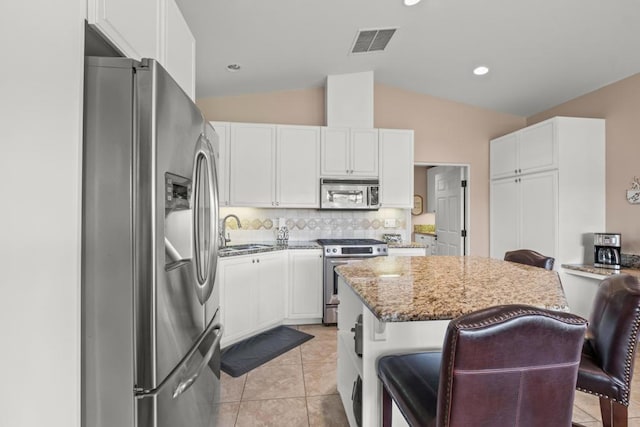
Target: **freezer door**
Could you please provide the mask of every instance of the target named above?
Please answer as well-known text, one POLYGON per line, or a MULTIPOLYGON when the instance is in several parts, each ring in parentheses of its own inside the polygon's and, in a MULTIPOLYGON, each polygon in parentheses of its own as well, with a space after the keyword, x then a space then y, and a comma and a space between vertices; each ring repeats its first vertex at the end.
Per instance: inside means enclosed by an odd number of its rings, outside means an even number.
POLYGON ((184 426, 195 427, 212 427, 217 425, 217 420, 220 386, 220 341, 223 332, 222 327, 218 322, 219 314, 217 314, 193 347, 181 362, 161 384, 155 390, 142 390, 137 393, 138 417, 138 425, 143 426, 166 427, 184 426))

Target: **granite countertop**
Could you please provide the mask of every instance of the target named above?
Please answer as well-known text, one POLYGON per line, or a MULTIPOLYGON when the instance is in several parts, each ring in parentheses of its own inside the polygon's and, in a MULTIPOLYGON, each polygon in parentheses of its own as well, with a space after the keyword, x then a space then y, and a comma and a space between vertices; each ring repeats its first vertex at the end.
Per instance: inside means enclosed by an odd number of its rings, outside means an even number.
POLYGON ((634 268, 622 268, 618 270, 605 268, 595 267, 593 265, 583 264, 562 264, 561 267, 568 270, 572 270, 596 275, 601 276, 609 276, 619 274, 627 274, 635 276, 640 278, 640 269, 634 268))
POLYGON ((262 247, 257 248, 228 251, 219 251, 219 257, 223 258, 251 254, 269 252, 291 249, 322 249, 321 245, 314 241, 289 241, 288 244, 281 244, 271 241, 269 242, 258 242, 231 244, 226 247, 233 248, 234 246, 259 245, 262 247))
POLYGON ((421 243, 415 242, 394 242, 392 243, 388 243, 388 248, 425 248, 425 245, 421 243))
POLYGON ((376 257, 357 263, 338 266, 336 270, 364 303, 379 320, 389 322, 435 320, 447 320, 486 307, 505 304, 524 304, 551 309, 568 311, 568 305, 557 273, 539 268, 488 258, 469 256, 429 256, 425 257, 376 257))
MULTIPOLYGON (((236 250, 225 252, 223 251, 219 253, 219 257, 228 257, 276 251, 291 249, 322 249, 322 246, 315 241, 290 241, 285 245, 272 241, 265 242, 245 242, 234 244, 229 244, 227 247, 233 248, 234 246, 257 245, 262 246, 259 248, 236 250)), ((425 245, 421 243, 411 242, 396 242, 387 244, 389 248, 425 248, 425 245)))
POLYGON ((435 232, 421 232, 415 231, 414 234, 421 234, 423 235, 434 236, 435 238, 436 234, 435 232))

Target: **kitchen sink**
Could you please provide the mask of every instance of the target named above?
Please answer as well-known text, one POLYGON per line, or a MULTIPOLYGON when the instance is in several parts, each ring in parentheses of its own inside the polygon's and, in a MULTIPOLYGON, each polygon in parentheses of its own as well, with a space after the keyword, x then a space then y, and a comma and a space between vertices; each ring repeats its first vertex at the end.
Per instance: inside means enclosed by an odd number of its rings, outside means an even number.
POLYGON ((253 250, 265 249, 273 247, 273 245, 261 244, 243 244, 239 245, 234 245, 225 247, 219 249, 220 253, 229 253, 242 251, 253 250))

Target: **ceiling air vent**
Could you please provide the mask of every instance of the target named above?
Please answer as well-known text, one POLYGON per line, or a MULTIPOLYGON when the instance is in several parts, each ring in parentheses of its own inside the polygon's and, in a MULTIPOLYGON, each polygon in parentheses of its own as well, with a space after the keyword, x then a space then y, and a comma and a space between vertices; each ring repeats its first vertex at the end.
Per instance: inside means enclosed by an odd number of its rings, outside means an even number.
POLYGON ((362 30, 358 32, 356 39, 351 50, 351 53, 357 54, 383 51, 396 31, 396 29, 380 29, 376 30, 362 30))

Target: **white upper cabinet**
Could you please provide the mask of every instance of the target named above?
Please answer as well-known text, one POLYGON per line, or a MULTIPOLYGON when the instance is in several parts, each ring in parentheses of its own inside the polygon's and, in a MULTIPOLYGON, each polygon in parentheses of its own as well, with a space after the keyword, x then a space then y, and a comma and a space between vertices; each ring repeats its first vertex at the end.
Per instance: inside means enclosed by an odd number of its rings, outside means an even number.
POLYGON ((217 161, 218 182, 219 204, 222 207, 230 205, 229 200, 229 154, 230 132, 230 124, 226 122, 216 122, 212 121, 210 123, 214 128, 219 138, 219 155, 217 161))
POLYGON ((161 3, 157 0, 139 0, 135 1, 119 0, 87 0, 88 22, 125 56, 133 59, 150 58, 159 59, 160 49, 160 43, 159 39, 160 29, 161 3))
POLYGON ((330 128, 322 127, 321 150, 321 172, 322 176, 346 176, 349 174, 350 164, 350 129, 346 128, 330 128))
POLYGON ((518 138, 516 133, 512 133, 495 139, 490 141, 490 160, 491 178, 496 178, 510 176, 517 174, 517 170, 519 165, 518 160, 518 138))
POLYGON ((536 172, 557 168, 558 164, 558 150, 557 139, 554 134, 555 121, 546 121, 493 140, 490 144, 490 155, 491 175, 492 179, 536 172))
POLYGON ((351 169, 350 176, 377 177, 379 172, 378 162, 379 156, 379 150, 378 129, 351 129, 351 169))
POLYGON ((312 126, 291 126, 279 125, 277 129, 276 194, 276 205, 282 207, 296 207, 319 208, 319 173, 320 141, 320 128, 312 126))
POLYGON ((312 126, 281 126, 265 124, 232 123, 230 127, 231 133, 229 156, 229 169, 230 189, 229 206, 319 208, 319 180, 318 176, 320 140, 320 128, 312 126))
POLYGON ((378 129, 363 129, 333 128, 323 127, 321 142, 321 176, 326 177, 378 177, 378 155, 379 151, 378 144, 378 129))
POLYGON ((413 168, 414 134, 413 130, 379 129, 380 165, 381 207, 386 208, 413 208, 413 168))
POLYGON ((157 60, 191 98, 195 100, 195 40, 182 14, 174 0, 138 0, 134 1, 116 0, 87 0, 87 22, 125 56, 134 59, 151 58, 157 60))
POLYGON ((230 128, 231 132, 229 159, 230 195, 230 206, 273 207, 275 202, 275 162, 276 126, 267 124, 232 123, 230 128))
POLYGON ((160 32, 161 36, 162 55, 159 59, 165 68, 174 79, 191 99, 195 101, 195 39, 190 30, 182 14, 174 0, 161 0, 165 6, 163 24, 160 32))
POLYGON ((490 230, 490 256, 496 258, 503 258, 506 251, 525 248, 534 250, 555 258, 556 267, 566 263, 584 263, 584 255, 589 249, 585 247, 584 235, 605 227, 605 123, 603 119, 564 117, 555 117, 491 141, 490 230))

